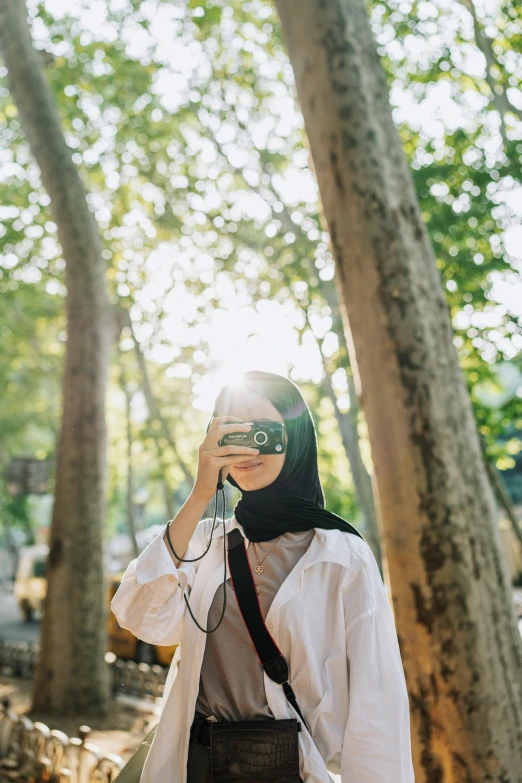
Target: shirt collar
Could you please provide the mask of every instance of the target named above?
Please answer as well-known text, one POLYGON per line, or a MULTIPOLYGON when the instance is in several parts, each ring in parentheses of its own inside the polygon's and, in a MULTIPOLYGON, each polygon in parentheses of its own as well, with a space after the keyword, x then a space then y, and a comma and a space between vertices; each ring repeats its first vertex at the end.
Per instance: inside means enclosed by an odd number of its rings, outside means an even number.
MULTIPOLYGON (((350 548, 346 539, 346 535, 354 535, 345 533, 337 529, 314 528, 315 534, 309 546, 304 555, 303 570, 318 562, 327 562, 336 563, 344 567, 349 567, 350 563, 350 548)), ((235 528, 239 529, 243 537, 248 540, 243 528, 234 515, 225 522, 225 529, 227 534, 235 528)), ((223 526, 222 523, 214 533, 214 537, 223 537, 223 526)))

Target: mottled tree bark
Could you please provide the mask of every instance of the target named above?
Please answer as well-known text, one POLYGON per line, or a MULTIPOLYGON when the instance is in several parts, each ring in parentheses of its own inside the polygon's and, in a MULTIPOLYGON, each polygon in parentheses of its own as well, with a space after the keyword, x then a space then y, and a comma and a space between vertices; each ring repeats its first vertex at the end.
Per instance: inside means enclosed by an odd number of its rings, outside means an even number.
POLYGON ((393 124, 386 85, 363 0, 276 0, 293 68, 337 268, 337 281, 353 368, 359 373, 374 463, 388 573, 391 582, 396 621, 410 697, 415 770, 417 783, 477 783, 483 781, 518 783, 522 780, 522 650, 496 518, 494 499, 484 465, 472 409, 453 344, 451 324, 441 282, 400 141, 393 124))
POLYGON ((48 591, 42 627, 41 651, 34 693, 34 705, 38 710, 63 713, 105 713, 108 697, 107 668, 104 659, 106 648, 105 595, 103 565, 103 540, 106 434, 104 405, 111 333, 104 265, 96 222, 87 205, 85 191, 62 133, 54 100, 40 67, 40 58, 32 46, 25 4, 19 0, 2 0, 0 7, 0 41, 8 72, 9 88, 19 110, 21 122, 50 198, 66 265, 68 333, 63 384, 63 419, 57 457, 55 501, 53 512, 48 569, 48 591))

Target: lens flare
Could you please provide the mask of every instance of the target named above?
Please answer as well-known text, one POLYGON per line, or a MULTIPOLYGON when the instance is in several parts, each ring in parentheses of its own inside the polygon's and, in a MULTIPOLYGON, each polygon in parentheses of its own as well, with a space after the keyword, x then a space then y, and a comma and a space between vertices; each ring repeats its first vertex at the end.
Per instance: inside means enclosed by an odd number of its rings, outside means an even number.
POLYGON ((226 384, 230 387, 235 390, 241 388, 244 383, 244 373, 240 372, 233 374, 227 378, 226 384))

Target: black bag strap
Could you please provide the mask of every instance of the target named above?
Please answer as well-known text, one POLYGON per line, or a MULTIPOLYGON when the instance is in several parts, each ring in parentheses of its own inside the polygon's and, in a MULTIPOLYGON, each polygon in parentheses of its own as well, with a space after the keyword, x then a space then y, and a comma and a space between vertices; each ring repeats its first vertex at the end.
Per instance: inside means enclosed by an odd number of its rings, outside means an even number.
POLYGON ((228 535, 228 559, 232 584, 243 618, 263 667, 270 679, 281 685, 288 700, 302 720, 306 724, 297 702, 295 695, 288 681, 289 671, 287 662, 265 625, 260 606, 256 588, 246 551, 244 538, 239 530, 235 527, 228 535))

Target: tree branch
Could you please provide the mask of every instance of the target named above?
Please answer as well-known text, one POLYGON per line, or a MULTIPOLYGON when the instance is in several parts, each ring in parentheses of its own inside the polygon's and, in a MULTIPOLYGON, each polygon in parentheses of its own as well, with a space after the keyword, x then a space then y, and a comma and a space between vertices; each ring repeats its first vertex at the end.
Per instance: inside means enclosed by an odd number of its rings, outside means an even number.
POLYGON ((151 386, 145 358, 140 344, 135 334, 131 318, 127 310, 121 310, 121 317, 120 322, 129 327, 134 345, 137 361, 140 369, 142 380, 142 389, 144 394, 150 417, 159 422, 163 436, 167 441, 184 476, 188 483, 192 485, 195 480, 190 469, 181 456, 171 433, 167 422, 161 412, 151 386))

